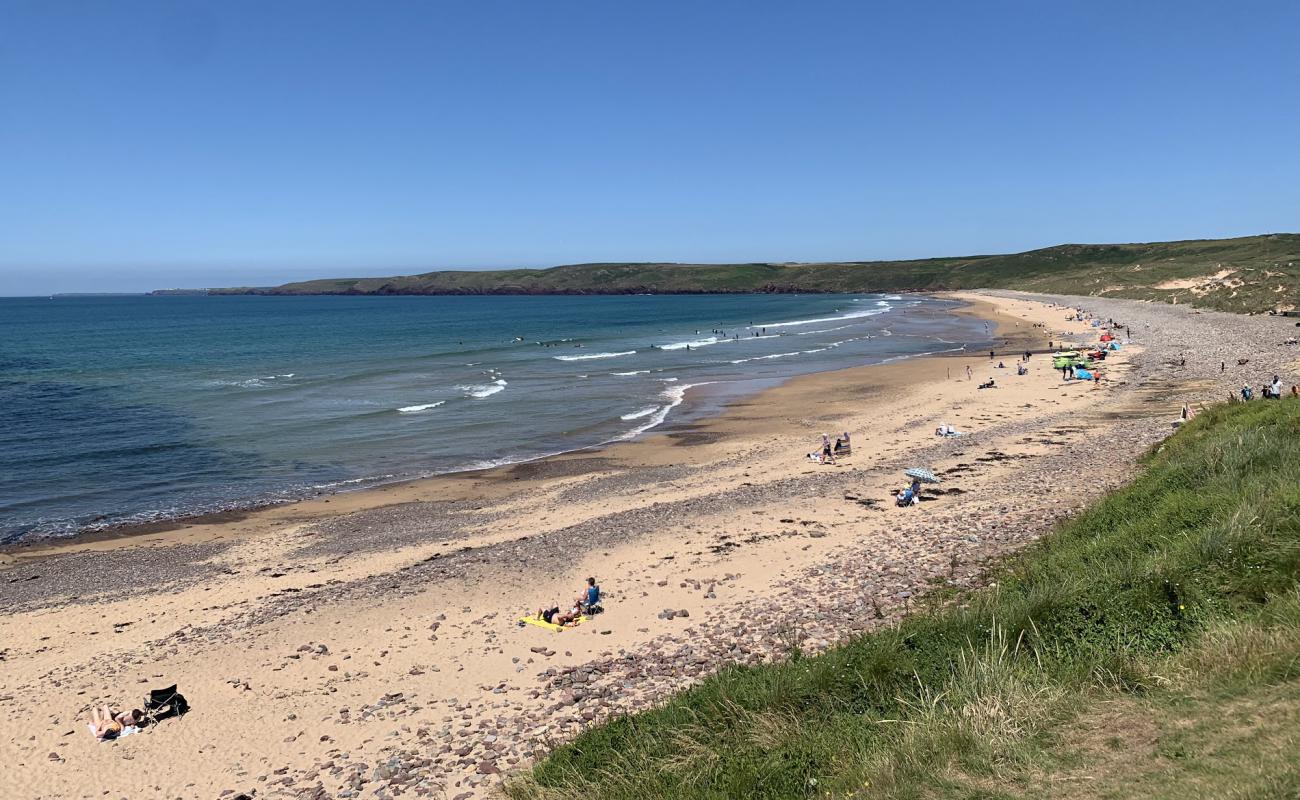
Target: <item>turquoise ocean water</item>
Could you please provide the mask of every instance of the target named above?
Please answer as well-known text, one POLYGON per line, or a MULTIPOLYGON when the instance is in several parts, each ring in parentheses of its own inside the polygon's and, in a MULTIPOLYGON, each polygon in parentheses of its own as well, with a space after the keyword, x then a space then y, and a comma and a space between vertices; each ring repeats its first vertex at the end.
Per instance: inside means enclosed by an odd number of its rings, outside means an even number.
POLYGON ((982 322, 946 313, 955 304, 937 299, 888 295, 703 295, 580 297, 142 297, 0 298, 0 542, 12 542, 274 502, 328 491, 500 464, 636 437, 710 410, 688 390, 705 383, 713 403, 791 376, 958 348, 984 349, 988 337, 982 322))

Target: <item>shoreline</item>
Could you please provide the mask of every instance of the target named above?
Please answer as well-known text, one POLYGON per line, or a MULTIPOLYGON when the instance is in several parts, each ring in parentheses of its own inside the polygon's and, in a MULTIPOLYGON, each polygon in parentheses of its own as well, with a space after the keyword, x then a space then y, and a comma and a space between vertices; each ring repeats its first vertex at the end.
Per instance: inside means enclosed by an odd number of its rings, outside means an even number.
POLYGON ((897 619, 935 587, 957 592, 982 585, 989 564, 1029 543, 1100 494, 1126 481, 1142 453, 1167 435, 1182 403, 1218 399, 1262 370, 1300 377, 1284 322, 1132 303, 998 293, 973 297, 1005 311, 998 336, 1059 339, 1062 328, 1093 338, 1095 330, 1064 321, 1066 301, 1132 324, 1135 341, 1106 361, 1104 383, 1063 382, 1044 357, 1033 357, 1023 377, 980 354, 928 358, 807 375, 731 403, 723 414, 636 441, 479 475, 445 478, 377 493, 363 504, 343 494, 217 524, 146 535, 0 564, 1 713, 32 722, 0 737, 0 778, 18 797, 91 799, 107 784, 134 798, 206 797, 256 790, 259 797, 357 798, 377 791, 465 799, 491 796, 503 774, 522 769, 549 746, 601 721, 651 707, 721 668, 782 660, 794 643, 810 654, 897 619), (177 682, 193 708, 186 718, 107 745, 94 742, 81 725, 90 704, 133 704, 132 695, 177 682), (560 634, 516 622, 543 604, 565 604, 591 575, 606 593, 606 613, 560 634), (928 467, 943 478, 915 508, 895 508, 890 495, 913 465, 928 467), (807 460, 821 433, 853 433, 853 454, 832 467, 807 460), (132 766, 165 758, 187 764, 171 774, 142 774, 132 766), (954 424, 965 436, 935 438, 940 423, 954 424), (992 372, 996 390, 976 389, 992 372))
MULTIPOLYGON (((658 436, 674 436, 723 417, 733 404, 747 401, 775 388, 810 377, 877 368, 924 359, 974 357, 964 345, 949 352, 936 352, 889 358, 879 363, 802 373, 779 380, 761 379, 706 381, 690 386, 693 391, 707 386, 733 385, 753 381, 767 383, 768 387, 731 394, 707 416, 672 420, 672 409, 664 422, 629 439, 618 439, 487 467, 451 471, 389 481, 365 478, 356 479, 368 484, 357 489, 339 488, 283 500, 255 501, 228 508, 141 522, 128 522, 100 528, 87 528, 68 534, 0 544, 0 567, 10 562, 87 549, 100 549, 114 543, 128 543, 132 538, 177 534, 185 530, 250 522, 273 512, 301 508, 303 522, 340 514, 336 509, 318 509, 335 498, 363 498, 359 501, 342 503, 351 511, 380 507, 402 500, 385 499, 380 495, 407 490, 419 492, 432 482, 468 480, 505 480, 517 467, 570 458, 593 457, 658 436)), ((1002 355, 1018 352, 1011 339, 1019 335, 1015 327, 1017 320, 1001 314, 994 304, 965 293, 932 292, 927 295, 963 303, 946 313, 979 319, 993 325, 992 336, 1003 340, 1003 347, 1012 348, 1002 355)), ((687 391, 678 407, 700 402, 698 393, 687 391)), ((1044 352, 1017 339, 1022 349, 1044 352)))

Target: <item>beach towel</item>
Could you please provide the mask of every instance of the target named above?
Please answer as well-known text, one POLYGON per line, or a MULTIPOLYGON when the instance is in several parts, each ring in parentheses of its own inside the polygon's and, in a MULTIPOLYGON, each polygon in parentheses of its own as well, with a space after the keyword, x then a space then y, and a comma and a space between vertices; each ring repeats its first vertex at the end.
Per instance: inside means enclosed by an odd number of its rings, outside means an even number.
MULTIPOLYGON (((563 626, 548 622, 534 615, 531 615, 519 618, 519 622, 535 626, 556 632, 563 632, 566 628, 563 626)), ((579 616, 573 624, 576 625, 580 624, 586 620, 586 616, 579 616)))

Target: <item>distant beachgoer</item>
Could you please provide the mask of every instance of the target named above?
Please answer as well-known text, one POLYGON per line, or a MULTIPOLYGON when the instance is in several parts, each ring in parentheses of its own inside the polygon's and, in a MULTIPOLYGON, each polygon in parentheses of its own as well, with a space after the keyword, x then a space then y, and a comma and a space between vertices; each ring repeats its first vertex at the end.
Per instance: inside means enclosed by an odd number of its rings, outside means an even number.
POLYGON ((823 433, 822 436, 822 447, 821 451, 822 459, 822 463, 834 463, 833 448, 832 444, 827 434, 823 433))
POLYGON ((972 380, 972 369, 968 364, 965 369, 968 381, 972 380))
POLYGON ((992 360, 995 356, 995 352, 991 350, 989 354, 989 358, 992 360))
POLYGON ((1017 368, 1017 375, 1021 376, 1026 375, 1028 371, 1024 364, 1020 364, 1017 368))
POLYGON ((579 601, 575 603, 567 613, 552 618, 553 624, 564 626, 576 623, 582 614, 582 607, 579 601))
POLYGON ((1279 399, 1281 398, 1283 386, 1279 375, 1274 375, 1271 388, 1273 399, 1279 399))
POLYGON ((836 439, 834 447, 834 452, 837 454, 848 454, 851 450, 850 434, 846 430, 841 436, 836 439))
POLYGON ((1291 388, 1291 394, 1293 398, 1300 397, 1300 385, 1293 385, 1291 388))
POLYGON ((91 709, 91 725, 96 739, 102 740, 113 739, 121 735, 126 728, 139 726, 144 718, 143 712, 136 710, 116 714, 107 706, 98 706, 91 709))
POLYGON ((562 614, 559 606, 554 606, 550 608, 538 610, 537 616, 547 623, 557 625, 562 627, 574 623, 581 615, 581 604, 576 600, 573 606, 567 613, 562 614))
POLYGON ((1242 400, 1248 401, 1252 399, 1253 391, 1249 385, 1243 385, 1240 391, 1240 393, 1242 400))
POLYGON ((587 584, 582 594, 575 603, 588 610, 599 603, 601 596, 600 589, 594 577, 587 577, 587 584))

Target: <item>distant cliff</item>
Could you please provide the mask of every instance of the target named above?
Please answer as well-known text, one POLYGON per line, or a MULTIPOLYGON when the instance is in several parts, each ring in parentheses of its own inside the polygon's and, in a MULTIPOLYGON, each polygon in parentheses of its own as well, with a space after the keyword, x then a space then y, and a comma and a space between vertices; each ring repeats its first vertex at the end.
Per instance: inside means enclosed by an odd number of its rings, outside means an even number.
MULTIPOLYGON (((1300 234, 1273 234, 1231 239, 1107 245, 1062 245, 1015 254, 896 261, 799 263, 699 264, 653 263, 591 263, 536 269, 439 271, 407 276, 311 280, 269 287, 208 289, 208 295, 565 295, 926 291, 978 288, 1009 288, 1058 293, 1102 295, 1187 303, 1237 311, 1295 308, 1300 299, 1300 234)), ((176 294, 183 290, 165 290, 156 294, 176 294)))

